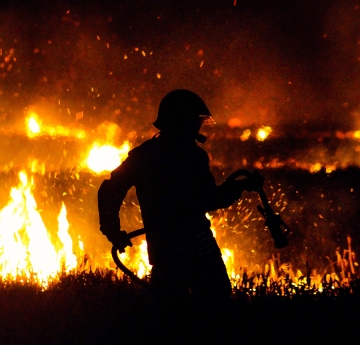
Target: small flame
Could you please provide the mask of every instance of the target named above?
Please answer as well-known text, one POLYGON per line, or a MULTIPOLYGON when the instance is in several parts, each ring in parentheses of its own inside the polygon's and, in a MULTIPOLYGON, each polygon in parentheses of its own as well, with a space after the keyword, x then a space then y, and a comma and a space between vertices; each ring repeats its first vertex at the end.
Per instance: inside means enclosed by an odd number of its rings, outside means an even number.
POLYGON ((79 234, 78 239, 78 243, 79 247, 82 252, 84 251, 84 245, 82 239, 81 241, 81 237, 79 234))
POLYGON ((309 169, 311 173, 315 173, 321 170, 322 166, 321 163, 318 162, 310 166, 310 169, 309 169))
POLYGON ((152 266, 150 264, 148 259, 147 248, 147 243, 144 239, 139 247, 139 262, 137 274, 138 277, 143 278, 148 274, 150 273, 151 269, 152 266))
POLYGON ((240 138, 241 141, 244 141, 248 140, 251 134, 251 133, 250 129, 245 129, 241 135, 240 138))
POLYGON ((63 202, 58 218, 58 235, 59 239, 62 244, 62 249, 59 251, 60 259, 63 264, 66 263, 63 267, 67 273, 72 269, 77 267, 77 260, 76 256, 73 251, 73 245, 72 240, 68 231, 69 229, 69 223, 67 219, 67 213, 66 208, 63 202))
POLYGON ((234 263, 234 251, 230 249, 226 248, 221 248, 222 258, 226 267, 228 274, 230 277, 234 277, 235 276, 234 263))
POLYGON ((125 265, 127 267, 133 270, 139 278, 143 278, 150 274, 152 266, 148 260, 147 248, 147 244, 146 240, 142 240, 140 245, 135 245, 131 248, 127 247, 125 251, 120 254, 120 259, 125 265))
POLYGON ((332 164, 330 165, 326 165, 325 170, 326 168, 326 173, 331 173, 336 170, 337 167, 336 164, 332 164))
POLYGON ((41 123, 36 113, 32 112, 29 112, 29 114, 25 121, 26 123, 26 129, 27 135, 31 138, 32 138, 40 134, 41 130, 41 123))
POLYGON ((130 145, 128 141, 125 141, 120 148, 110 145, 111 144, 101 145, 96 142, 93 146, 90 151, 87 159, 86 164, 88 168, 96 173, 100 173, 107 172, 111 171, 118 167, 127 156, 130 149, 130 145))
POLYGON ((264 126, 260 128, 259 128, 256 136, 259 141, 264 141, 269 135, 272 131, 272 128, 269 126, 264 126))

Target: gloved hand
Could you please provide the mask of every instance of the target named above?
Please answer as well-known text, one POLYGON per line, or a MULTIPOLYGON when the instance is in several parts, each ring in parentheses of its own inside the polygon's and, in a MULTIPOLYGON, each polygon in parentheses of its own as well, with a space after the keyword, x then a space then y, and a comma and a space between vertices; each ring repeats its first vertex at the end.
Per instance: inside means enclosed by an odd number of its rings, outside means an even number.
POLYGON ((236 191, 240 198, 242 192, 245 190, 249 192, 255 192, 259 191, 259 189, 263 187, 263 185, 265 178, 261 175, 260 175, 258 171, 254 171, 254 173, 248 173, 245 178, 239 179, 234 179, 230 177, 224 182, 224 187, 231 189, 236 191))
POLYGON ((264 180, 265 180, 263 176, 259 174, 259 172, 258 171, 254 171, 251 177, 249 176, 242 180, 240 180, 243 184, 244 191, 245 190, 249 192, 255 192, 259 191, 259 189, 263 187, 264 180))
POLYGON ((125 252, 125 248, 128 246, 132 247, 132 243, 125 230, 119 230, 106 235, 107 238, 120 252, 121 253, 125 252))

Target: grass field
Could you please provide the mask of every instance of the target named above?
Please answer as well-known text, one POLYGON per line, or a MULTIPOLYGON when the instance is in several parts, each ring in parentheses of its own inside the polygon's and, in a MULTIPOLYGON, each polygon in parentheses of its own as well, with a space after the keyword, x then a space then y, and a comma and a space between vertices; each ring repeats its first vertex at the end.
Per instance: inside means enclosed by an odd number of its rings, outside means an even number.
MULTIPOLYGON (((213 212, 211 216, 217 231, 217 240, 221 248, 233 248, 235 253, 233 267, 243 274, 248 268, 248 275, 242 279, 234 293, 230 305, 219 311, 201 307, 190 299, 182 304, 172 303, 163 304, 137 285, 122 279, 107 270, 93 272, 83 267, 78 274, 63 275, 44 291, 35 284, 3 279, 0 283, 0 344, 215 344, 343 344, 360 338, 359 321, 360 297, 357 257, 360 249, 359 216, 360 183, 358 178, 360 171, 355 165, 329 173, 323 169, 315 173, 304 170, 286 167, 273 169, 265 167, 262 171, 266 179, 264 188, 275 210, 279 212, 290 227, 289 244, 279 255, 268 232, 264 230, 264 220, 256 210, 259 200, 251 195, 244 195, 242 201, 228 209, 213 212), (292 275, 298 268, 306 276, 312 275, 335 274, 339 282, 324 283, 322 292, 305 285, 292 285, 292 275), (269 280, 269 285, 253 285, 258 276, 249 274, 256 266, 262 271, 271 258, 278 268, 286 262, 290 271, 281 271, 282 280, 269 280), (352 250, 349 249, 348 238, 352 238, 352 250), (346 286, 341 285, 347 278, 351 282, 346 286), (351 263, 354 267, 355 274, 351 273, 351 263)), ((43 221, 53 235, 57 216, 62 201, 66 203, 72 239, 80 235, 92 266, 109 251, 109 244, 99 231, 96 203, 96 192, 103 178, 85 172, 77 173, 64 171, 35 176, 36 187, 34 193, 43 221)), ((122 225, 128 230, 140 227, 139 212, 134 193, 130 193, 122 217, 122 225)), ((9 188, 17 184, 17 173, 12 171, 0 173, 2 191, 0 198, 1 204, 6 205, 9 188)), ((229 167, 213 165, 212 169, 218 182, 242 164, 242 157, 234 151, 233 165, 229 167)), ((220 142, 219 149, 227 151, 228 146, 220 142)), ((213 147, 214 161, 222 161, 216 158, 217 147, 213 147)))
POLYGON ((305 288, 290 296, 278 296, 276 292, 276 284, 251 295, 248 289, 241 287, 235 291, 230 305, 220 310, 200 307, 190 299, 179 305, 175 303, 165 305, 157 302, 150 293, 135 284, 120 278, 109 271, 105 272, 97 271, 87 273, 64 275, 59 282, 53 284, 45 291, 30 283, 1 283, 0 298, 0 330, 1 344, 146 344, 150 343, 179 344, 227 343, 238 344, 335 344, 359 338, 359 304, 360 281, 353 279, 351 294, 349 288, 325 289, 321 294, 305 288))

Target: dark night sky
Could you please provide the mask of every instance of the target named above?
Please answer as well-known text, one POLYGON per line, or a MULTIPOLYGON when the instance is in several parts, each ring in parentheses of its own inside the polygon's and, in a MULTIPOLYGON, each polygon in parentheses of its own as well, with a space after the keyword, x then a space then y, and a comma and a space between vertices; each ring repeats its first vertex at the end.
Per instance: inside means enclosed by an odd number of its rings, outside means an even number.
POLYGON ((131 126, 138 124, 150 125, 156 114, 157 105, 165 93, 175 88, 188 88, 200 94, 208 104, 217 122, 227 122, 234 117, 240 119, 240 126, 259 125, 277 125, 290 130, 299 126, 331 130, 338 129, 357 129, 360 125, 359 98, 360 70, 360 7, 356 1, 265 0, 231 1, 224 0, 176 1, 93 1, 37 1, 27 6, 15 1, 1 5, 0 20, 1 75, 0 84, 0 114, 3 124, 14 121, 23 108, 32 105, 48 116, 60 121, 74 121, 76 112, 84 111, 83 123, 92 123, 107 119, 131 126))

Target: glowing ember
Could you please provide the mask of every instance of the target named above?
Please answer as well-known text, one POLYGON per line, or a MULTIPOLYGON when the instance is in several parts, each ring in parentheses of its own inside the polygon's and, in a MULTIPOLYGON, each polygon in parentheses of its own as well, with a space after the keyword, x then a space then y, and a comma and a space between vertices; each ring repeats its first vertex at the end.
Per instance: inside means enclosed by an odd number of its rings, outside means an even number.
POLYGON ((240 137, 241 141, 245 141, 249 139, 251 133, 250 129, 245 129, 241 135, 240 137))
POLYGON ((259 141, 264 141, 269 135, 272 131, 271 127, 269 126, 264 126, 260 128, 259 128, 256 136, 259 141))
POLYGON ((108 144, 104 145, 100 145, 99 143, 95 143, 91 149, 87 158, 86 163, 87 167, 91 170, 96 173, 101 173, 111 171, 121 164, 121 163, 127 156, 130 149, 130 144, 126 140, 120 148, 108 144))

